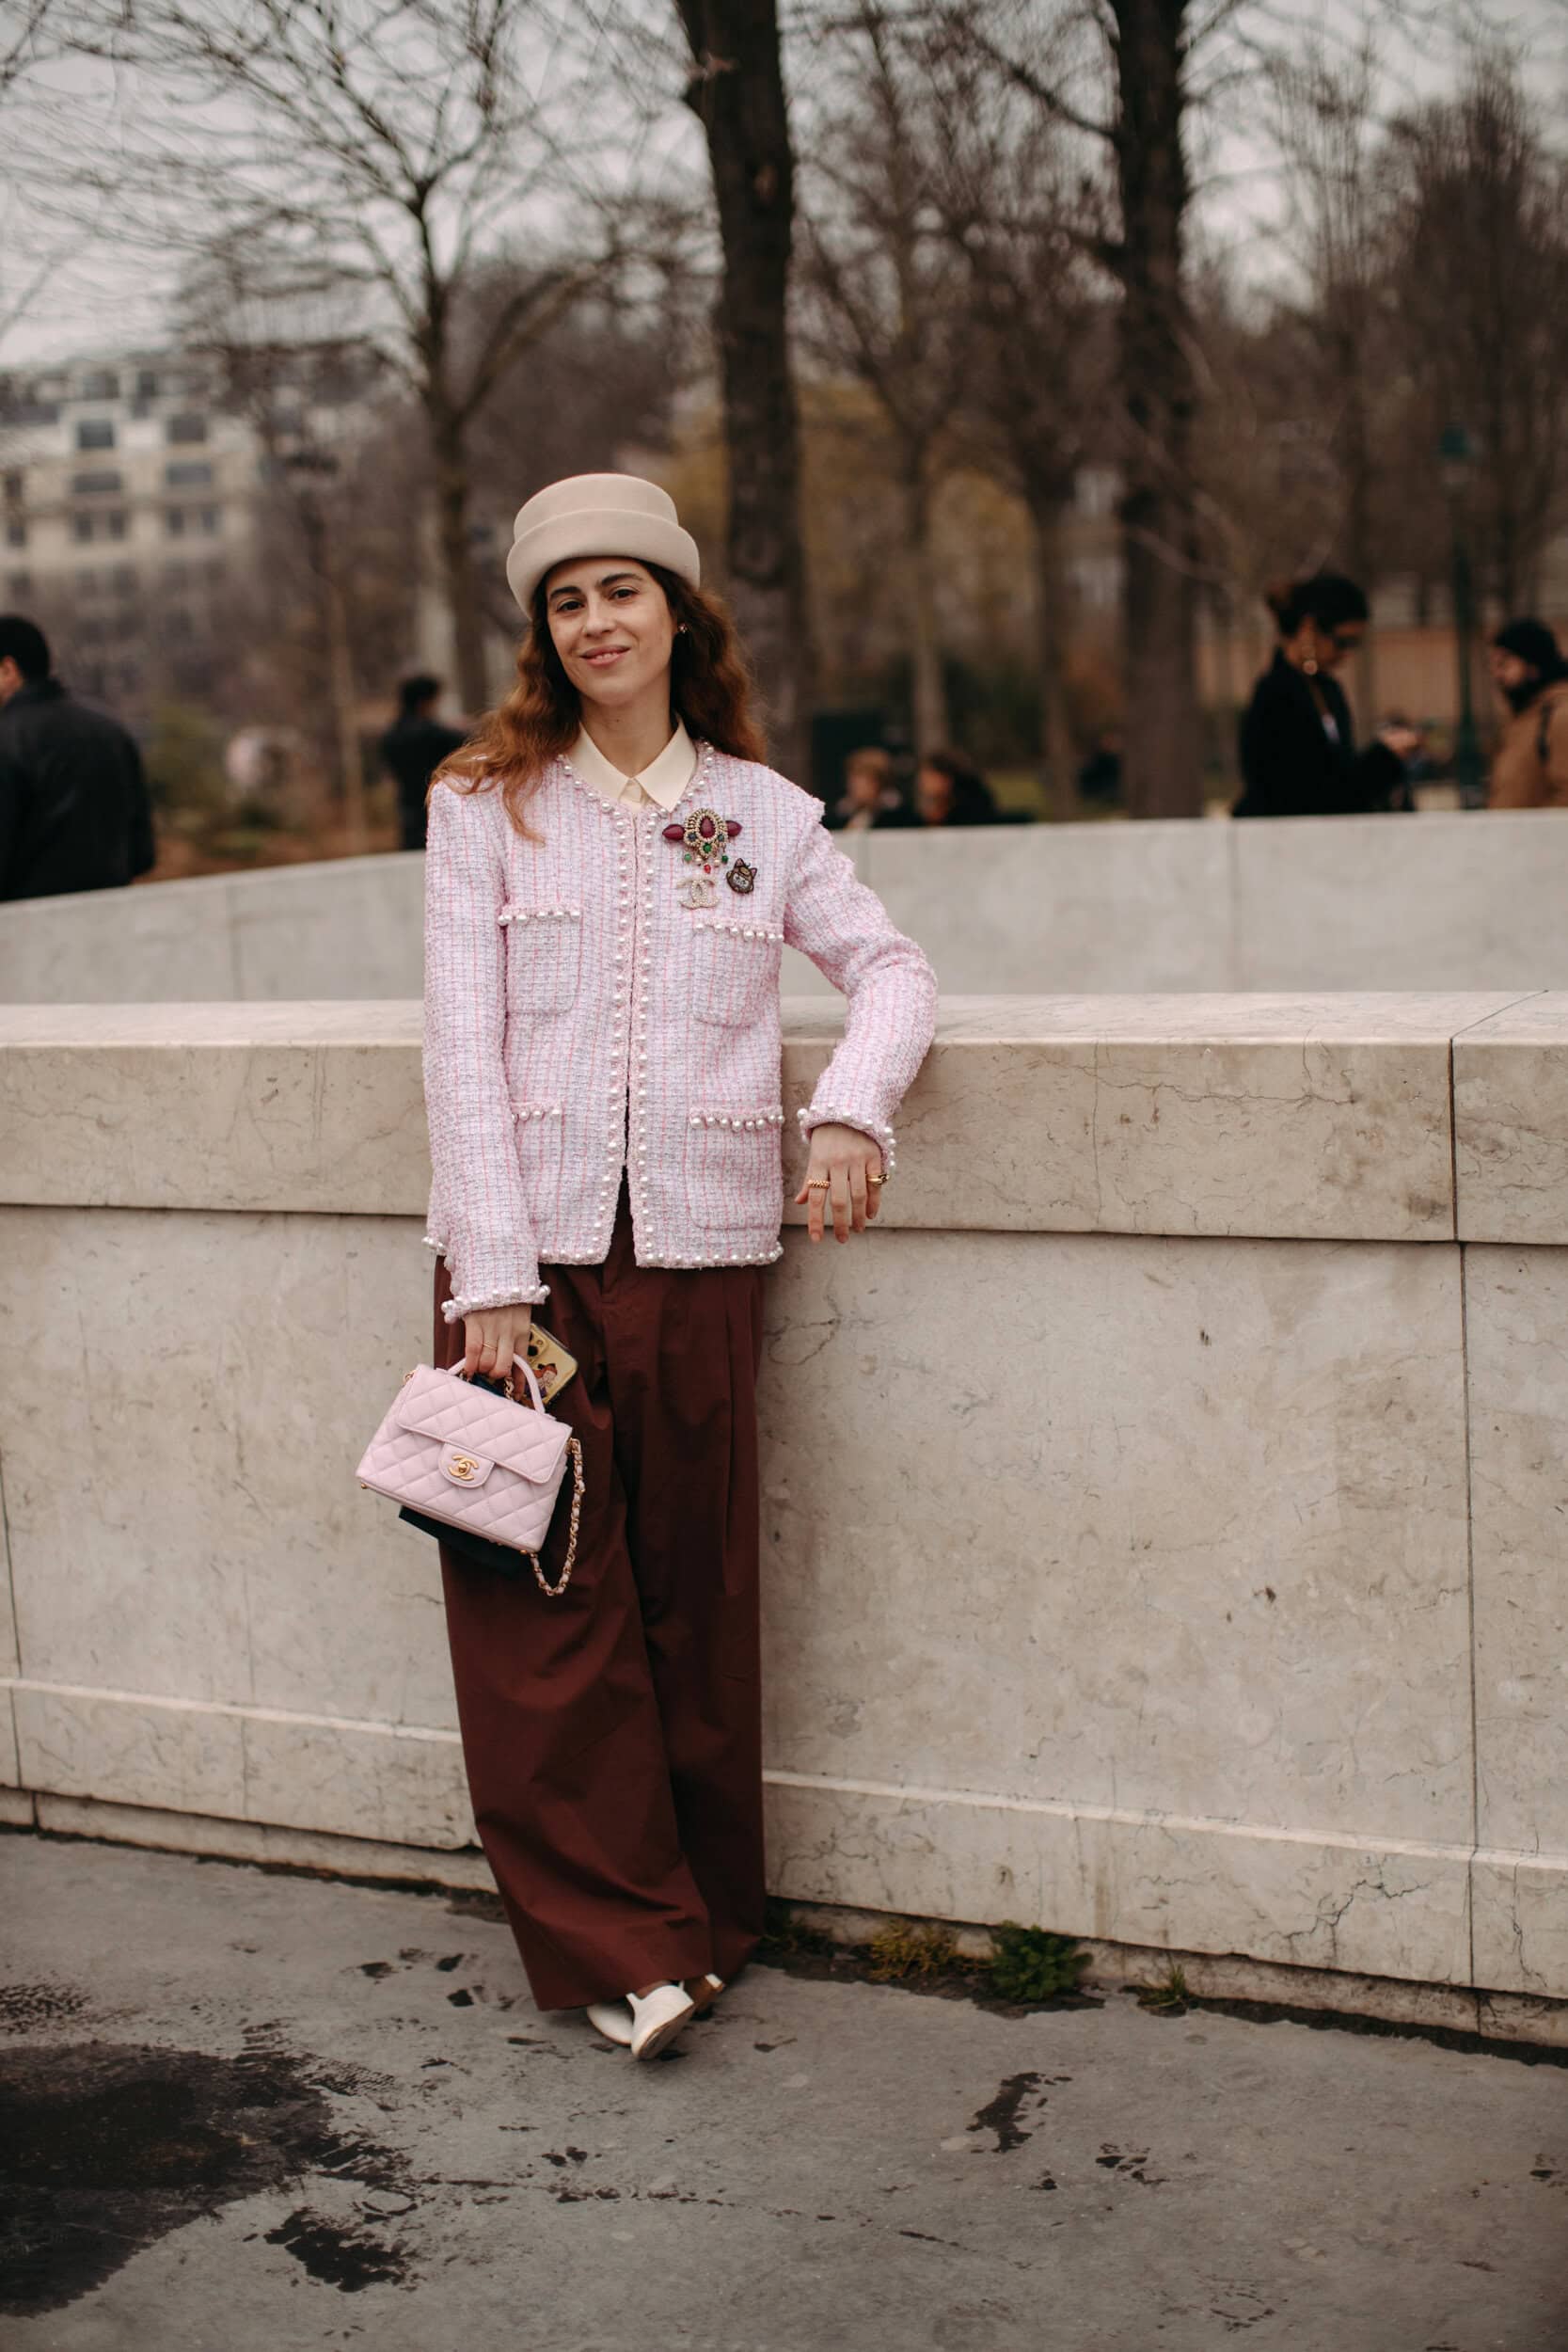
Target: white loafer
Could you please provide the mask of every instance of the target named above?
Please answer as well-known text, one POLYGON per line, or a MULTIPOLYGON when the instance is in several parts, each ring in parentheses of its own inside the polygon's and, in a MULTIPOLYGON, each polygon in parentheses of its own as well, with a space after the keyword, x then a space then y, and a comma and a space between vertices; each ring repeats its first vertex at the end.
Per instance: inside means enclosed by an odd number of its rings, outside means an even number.
POLYGON ((725 1989, 724 1981, 711 1972, 703 1977, 686 1980, 686 1989, 694 2001, 696 2012, 699 2016, 705 2015, 710 2010, 715 2000, 725 1989))
POLYGON ((630 2049, 635 2059, 653 2059, 671 2044, 695 2012, 695 2004, 681 1984, 667 1983, 657 1986, 646 1996, 627 1995, 631 2018, 630 2049))
POLYGON ((619 2046, 629 2047, 632 2041, 632 2013, 628 2001, 624 2000, 594 2002, 587 2005, 586 2013, 590 2023, 602 2037, 619 2046))

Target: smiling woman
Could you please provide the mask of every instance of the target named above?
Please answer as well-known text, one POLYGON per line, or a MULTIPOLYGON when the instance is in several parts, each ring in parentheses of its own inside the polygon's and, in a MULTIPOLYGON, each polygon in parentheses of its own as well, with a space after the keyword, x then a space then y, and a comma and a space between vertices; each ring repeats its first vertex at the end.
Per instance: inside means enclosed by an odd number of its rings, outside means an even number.
POLYGON ((541 2006, 583 2006, 607 2037, 650 2058, 743 1965, 762 1930, 756 1392, 766 1268, 782 1254, 780 962, 786 943, 805 951, 849 1000, 845 1035, 802 1117, 810 1165, 800 1193, 813 1243, 865 1232, 893 1167, 892 1120, 933 1033, 933 974, 822 830, 820 803, 764 765, 744 668, 724 610, 701 588, 699 552, 664 491, 631 477, 599 474, 553 485, 520 510, 507 576, 530 620, 514 690, 432 787, 427 864, 426 1098, 431 1130, 437 1361, 499 1378, 525 1351, 535 1304, 579 1370, 553 1404, 579 1437, 587 1479, 574 1581, 559 1599, 442 1551, 449 1629, 475 1817, 541 2006))

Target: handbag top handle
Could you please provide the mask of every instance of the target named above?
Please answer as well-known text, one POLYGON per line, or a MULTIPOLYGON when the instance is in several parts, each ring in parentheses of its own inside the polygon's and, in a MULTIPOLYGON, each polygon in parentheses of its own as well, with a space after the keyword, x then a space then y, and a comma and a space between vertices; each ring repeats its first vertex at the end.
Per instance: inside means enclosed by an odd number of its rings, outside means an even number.
MULTIPOLYGON (((546 1410, 538 1378, 524 1356, 514 1356, 514 1368, 521 1371, 527 1383, 532 1406, 543 1415, 546 1410)), ((515 1401, 513 1396, 514 1382, 510 1375, 503 1385, 508 1401, 515 1401)), ((460 1366, 448 1367, 452 1376, 461 1379, 468 1378, 460 1366)))

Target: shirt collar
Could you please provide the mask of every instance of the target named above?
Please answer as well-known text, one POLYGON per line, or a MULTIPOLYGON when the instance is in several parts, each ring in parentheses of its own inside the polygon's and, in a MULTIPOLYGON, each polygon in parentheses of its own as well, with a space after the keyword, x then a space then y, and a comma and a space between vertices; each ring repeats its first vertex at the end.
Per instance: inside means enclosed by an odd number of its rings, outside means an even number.
POLYGON ((585 728, 580 731, 568 757, 583 780, 612 801, 620 802, 627 781, 636 781, 655 803, 666 811, 673 808, 689 786, 697 767, 696 748, 683 723, 677 721, 673 735, 661 753, 634 779, 628 778, 598 749, 585 728))

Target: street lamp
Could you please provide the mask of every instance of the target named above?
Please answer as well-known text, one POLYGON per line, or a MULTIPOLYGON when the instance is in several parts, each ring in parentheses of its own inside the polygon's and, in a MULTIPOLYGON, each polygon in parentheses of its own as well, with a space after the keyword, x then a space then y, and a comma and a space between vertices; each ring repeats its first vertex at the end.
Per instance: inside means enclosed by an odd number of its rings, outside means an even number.
POLYGON ((1477 453, 1472 437, 1462 423, 1446 426, 1438 442, 1439 472, 1450 516, 1453 615, 1458 670, 1459 715, 1454 752, 1454 771, 1462 808, 1479 807, 1484 800, 1483 768, 1474 717, 1472 691, 1472 654, 1475 619, 1472 571, 1467 534, 1467 497, 1477 453))

